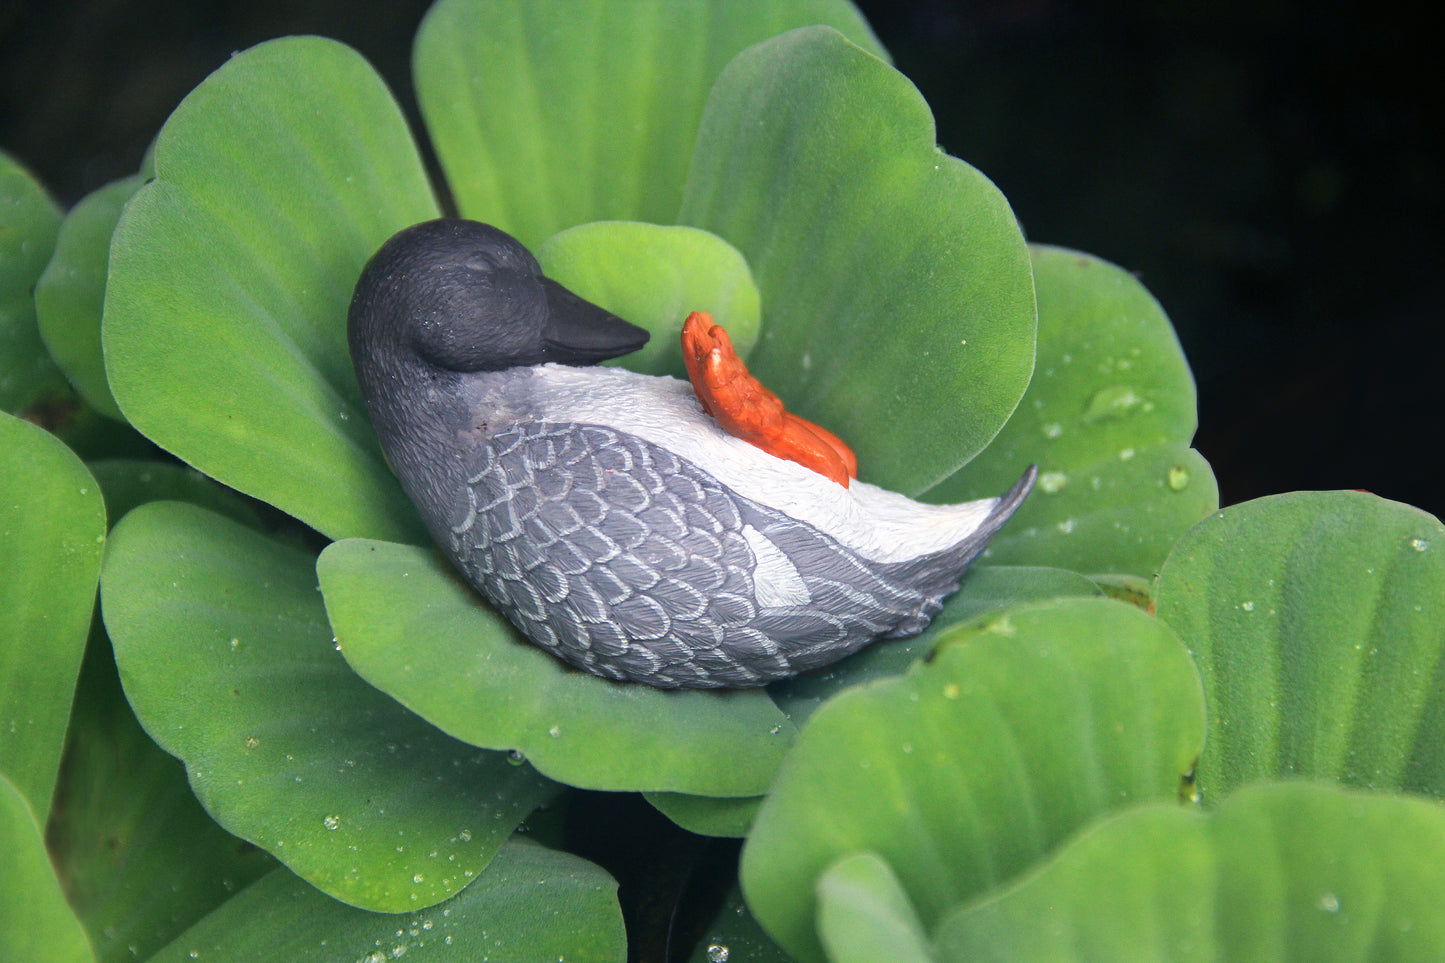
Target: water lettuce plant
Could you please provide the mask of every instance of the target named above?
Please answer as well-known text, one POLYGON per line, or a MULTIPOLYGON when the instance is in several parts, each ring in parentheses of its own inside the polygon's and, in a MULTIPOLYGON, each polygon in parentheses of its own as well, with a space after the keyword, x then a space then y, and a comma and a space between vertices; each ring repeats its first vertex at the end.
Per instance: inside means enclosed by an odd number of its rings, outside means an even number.
POLYGON ((159 133, 144 170, 61 213, 17 162, 0 156, 0 487, 0 944, 18 959, 382 960, 440 954, 463 959, 949 960, 1440 959, 1445 943, 1436 908, 1445 896, 1445 527, 1423 512, 1360 492, 1294 493, 1220 509, 1210 466, 1194 449, 1194 381, 1164 311, 1130 273, 1084 253, 1026 242, 1003 196, 981 172, 937 149, 929 110, 846 0, 691 0, 642 6, 622 0, 438 0, 415 38, 414 77, 426 129, 411 131, 384 82, 354 50, 318 37, 281 38, 237 54, 188 96, 159 133), (991 496, 1037 463, 1039 487, 922 637, 877 645, 820 672, 748 692, 667 692, 580 675, 524 642, 440 562, 380 453, 345 348, 346 306, 363 262, 391 234, 444 208, 517 235, 567 286, 655 332, 653 346, 620 364, 681 375, 675 334, 687 310, 707 310, 731 329, 752 370, 797 412, 846 436, 867 479, 933 502, 991 496), (739 886, 681 948, 635 914, 625 927, 614 876, 580 855, 602 790, 700 835, 742 839, 739 886), (446 187, 428 180, 417 138, 433 145, 446 187))

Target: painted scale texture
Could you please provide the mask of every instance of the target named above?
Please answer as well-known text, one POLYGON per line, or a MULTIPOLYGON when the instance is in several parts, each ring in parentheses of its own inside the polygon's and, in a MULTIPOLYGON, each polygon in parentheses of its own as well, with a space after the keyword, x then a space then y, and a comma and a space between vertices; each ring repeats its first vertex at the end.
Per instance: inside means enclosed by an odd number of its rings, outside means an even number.
POLYGON ((532 255, 508 234, 475 222, 445 219, 410 227, 389 240, 367 265, 358 283, 349 318, 350 345, 360 384, 384 451, 436 541, 471 584, 533 642, 569 663, 605 678, 669 687, 753 687, 829 664, 879 639, 922 632, 973 560, 1029 493, 1034 468, 1002 497, 952 506, 927 506, 860 481, 846 487, 726 434, 701 409, 688 383, 591 365, 641 347, 648 335, 543 277, 532 255))

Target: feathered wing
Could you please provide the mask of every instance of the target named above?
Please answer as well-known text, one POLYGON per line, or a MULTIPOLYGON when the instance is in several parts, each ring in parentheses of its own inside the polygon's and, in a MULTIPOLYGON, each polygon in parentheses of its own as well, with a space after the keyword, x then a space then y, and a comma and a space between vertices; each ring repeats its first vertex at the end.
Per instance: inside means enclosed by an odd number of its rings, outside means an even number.
POLYGON ((906 562, 884 563, 864 559, 814 527, 739 495, 687 460, 632 434, 601 426, 532 422, 500 430, 475 451, 444 544, 466 577, 534 642, 580 668, 608 677, 667 687, 751 687, 829 663, 883 635, 911 635, 925 627, 965 568, 1027 491, 1023 482, 965 543, 906 562))

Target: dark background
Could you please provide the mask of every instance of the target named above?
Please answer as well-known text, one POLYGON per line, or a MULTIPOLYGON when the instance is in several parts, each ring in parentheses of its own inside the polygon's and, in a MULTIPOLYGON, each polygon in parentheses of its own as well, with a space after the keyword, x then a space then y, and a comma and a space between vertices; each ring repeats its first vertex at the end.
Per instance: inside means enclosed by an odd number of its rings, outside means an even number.
MULTIPOLYGON (((1031 239, 1089 250, 1138 273, 1171 314, 1200 384, 1200 426, 1195 443, 1216 468, 1225 504, 1293 489, 1363 488, 1445 515, 1442 351, 1445 180, 1441 147, 1442 86, 1437 33, 1426 28, 1414 4, 1128 1, 1093 5, 1065 0, 866 2, 860 4, 901 71, 914 80, 936 111, 940 144, 987 173, 1007 194, 1031 239)), ((373 62, 415 116, 408 68, 411 36, 430 1, 257 0, 207 4, 173 0, 0 0, 0 145, 30 167, 66 206, 113 178, 133 173, 149 140, 182 96, 234 51, 285 33, 320 33, 350 43, 373 62)))

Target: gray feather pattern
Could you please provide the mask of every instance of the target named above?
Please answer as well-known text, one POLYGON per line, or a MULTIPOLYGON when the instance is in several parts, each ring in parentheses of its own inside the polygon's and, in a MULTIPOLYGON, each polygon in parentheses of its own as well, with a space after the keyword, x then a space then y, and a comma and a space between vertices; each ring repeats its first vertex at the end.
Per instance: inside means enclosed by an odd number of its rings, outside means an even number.
POLYGON ((635 436, 602 426, 532 422, 501 429, 476 449, 446 547, 467 578, 533 641, 574 665, 610 678, 668 687, 750 687, 826 664, 880 636, 904 636, 922 630, 957 584, 964 566, 986 543, 996 525, 985 525, 961 546, 905 563, 881 563, 862 558, 821 531, 734 493, 690 463, 635 436), (750 524, 795 563, 811 599, 806 606, 760 606, 753 582, 757 561, 742 531, 750 524))

